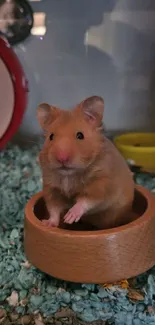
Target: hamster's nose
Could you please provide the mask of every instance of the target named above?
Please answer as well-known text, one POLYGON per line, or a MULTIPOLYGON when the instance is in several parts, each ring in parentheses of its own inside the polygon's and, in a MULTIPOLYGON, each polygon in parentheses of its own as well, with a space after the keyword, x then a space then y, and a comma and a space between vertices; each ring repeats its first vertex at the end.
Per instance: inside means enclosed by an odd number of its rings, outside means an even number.
POLYGON ((65 163, 69 160, 69 156, 67 152, 65 152, 61 151, 57 153, 56 156, 57 161, 62 162, 60 163, 65 163))

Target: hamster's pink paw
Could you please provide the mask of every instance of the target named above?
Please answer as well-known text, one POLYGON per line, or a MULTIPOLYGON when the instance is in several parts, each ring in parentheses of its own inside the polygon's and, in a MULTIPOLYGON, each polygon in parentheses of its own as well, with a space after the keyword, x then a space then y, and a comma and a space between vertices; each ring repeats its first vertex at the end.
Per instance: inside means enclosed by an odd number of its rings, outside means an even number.
POLYGON ((52 219, 47 219, 49 220, 44 219, 46 220, 42 220, 42 224, 47 227, 58 227, 59 223, 52 219))
POLYGON ((66 214, 64 218, 64 222, 70 224, 72 224, 74 222, 78 222, 82 216, 84 212, 84 210, 81 204, 77 203, 66 213, 66 214))

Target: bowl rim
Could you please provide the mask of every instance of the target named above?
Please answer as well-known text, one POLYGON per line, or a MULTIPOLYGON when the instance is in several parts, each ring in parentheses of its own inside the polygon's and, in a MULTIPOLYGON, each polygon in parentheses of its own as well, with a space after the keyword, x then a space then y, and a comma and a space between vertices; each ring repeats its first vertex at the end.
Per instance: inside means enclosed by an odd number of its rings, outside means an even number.
POLYGON ((153 212, 152 214, 153 208, 155 211, 155 198, 151 192, 147 189, 139 185, 136 185, 135 188, 138 191, 146 198, 147 202, 147 206, 146 210, 142 216, 141 216, 137 219, 125 225, 114 228, 102 230, 85 231, 81 231, 56 228, 50 228, 43 226, 40 220, 36 217, 34 213, 33 208, 36 202, 39 198, 43 197, 43 192, 41 191, 31 197, 27 203, 25 207, 25 217, 31 224, 32 225, 40 231, 46 233, 47 235, 51 235, 52 234, 57 236, 78 237, 86 237, 84 238, 91 237, 102 236, 106 237, 113 236, 117 235, 120 232, 125 232, 136 227, 140 227, 143 224, 147 223, 153 216, 153 212))
POLYGON ((136 147, 130 144, 124 144, 120 141, 130 137, 132 140, 132 137, 137 136, 137 139, 140 136, 150 137, 151 135, 155 137, 155 132, 128 132, 114 137, 114 144, 118 147, 127 151, 132 152, 138 152, 145 153, 143 152, 150 153, 155 152, 155 146, 151 146, 147 147, 144 146, 136 147))

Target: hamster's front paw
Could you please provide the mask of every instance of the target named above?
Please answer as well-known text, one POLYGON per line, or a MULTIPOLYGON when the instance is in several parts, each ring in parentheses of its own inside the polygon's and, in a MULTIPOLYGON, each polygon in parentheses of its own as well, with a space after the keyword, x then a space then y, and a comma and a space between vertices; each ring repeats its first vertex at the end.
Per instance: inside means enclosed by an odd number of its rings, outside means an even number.
POLYGON ((81 203, 77 202, 79 203, 77 203, 68 211, 64 217, 64 222, 70 224, 72 224, 74 222, 78 222, 82 216, 84 212, 84 209, 81 203))
POLYGON ((49 218, 48 220, 44 219, 46 220, 42 220, 42 224, 47 227, 58 227, 59 223, 59 221, 54 219, 55 218, 49 218))
POLYGON ((52 211, 50 211, 49 215, 50 215, 48 220, 42 220, 43 225, 49 227, 58 227, 59 225, 60 219, 60 215, 58 211, 54 210, 52 211))

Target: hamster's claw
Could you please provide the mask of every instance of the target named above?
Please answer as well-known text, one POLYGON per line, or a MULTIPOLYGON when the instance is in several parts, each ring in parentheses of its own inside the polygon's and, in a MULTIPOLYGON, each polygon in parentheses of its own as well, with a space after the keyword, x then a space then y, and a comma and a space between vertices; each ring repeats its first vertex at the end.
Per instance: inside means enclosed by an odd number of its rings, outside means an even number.
POLYGON ((81 206, 80 207, 78 203, 74 205, 66 214, 64 218, 64 222, 70 224, 74 223, 73 222, 77 223, 80 219, 83 214, 83 210, 81 206))

